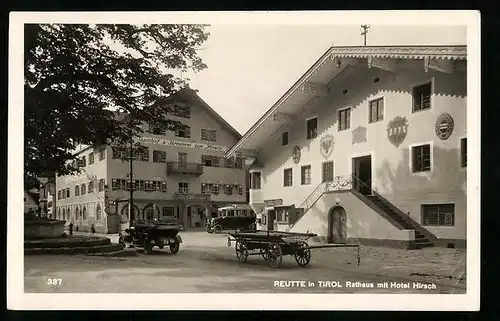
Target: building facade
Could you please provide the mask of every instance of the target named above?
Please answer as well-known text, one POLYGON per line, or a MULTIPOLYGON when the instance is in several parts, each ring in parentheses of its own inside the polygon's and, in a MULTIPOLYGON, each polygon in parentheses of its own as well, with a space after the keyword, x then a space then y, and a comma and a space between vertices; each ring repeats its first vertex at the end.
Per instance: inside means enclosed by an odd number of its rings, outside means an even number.
MULTIPOLYGON (((225 157, 226 151, 239 140, 240 134, 226 122, 191 89, 187 88, 172 96, 170 102, 173 106, 174 113, 170 117, 189 126, 189 130, 180 130, 176 132, 161 132, 145 124, 145 132, 138 140, 147 147, 146 151, 135 154, 132 164, 133 180, 133 198, 132 215, 133 219, 148 219, 173 220, 185 228, 204 227, 205 219, 214 213, 217 207, 231 203, 246 203, 247 178, 242 157, 225 157)), ((57 196, 56 217, 72 222, 80 230, 88 230, 93 224, 97 231, 113 233, 129 223, 130 171, 130 163, 121 159, 126 151, 115 149, 110 146, 86 147, 77 152, 82 173, 79 175, 56 177, 57 196)))
POLYGON ((465 247, 466 229, 467 105, 466 46, 451 46, 367 47, 331 47, 242 138, 226 155, 244 155, 251 175, 250 204, 258 214, 259 228, 300 232, 313 232, 326 242, 342 243, 381 244, 411 248, 438 245, 465 247))

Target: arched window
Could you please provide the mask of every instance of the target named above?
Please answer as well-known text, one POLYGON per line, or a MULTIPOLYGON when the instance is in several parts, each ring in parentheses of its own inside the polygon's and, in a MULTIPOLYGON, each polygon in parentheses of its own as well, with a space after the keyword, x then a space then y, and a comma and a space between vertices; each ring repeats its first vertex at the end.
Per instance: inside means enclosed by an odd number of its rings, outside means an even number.
POLYGON ((160 210, 159 209, 156 205, 152 204, 148 204, 148 205, 144 207, 143 212, 143 219, 146 220, 152 220, 155 218, 159 218, 160 214, 160 210))
POLYGON ((84 221, 87 220, 87 212, 86 207, 87 206, 83 205, 82 212, 83 219, 84 221))
POLYGON ((61 219, 61 209, 62 208, 58 207, 57 215, 57 219, 61 219))
POLYGON ((67 216, 69 221, 73 221, 72 217, 71 216, 71 208, 68 207, 67 212, 67 216))
MULTIPOLYGON (((122 209, 120 213, 120 219, 121 223, 127 223, 129 220, 129 204, 126 204, 122 209)), ((134 220, 140 219, 139 218, 139 214, 140 212, 138 207, 134 204, 132 207, 132 213, 134 220)))
POLYGON ((97 204, 96 209, 96 220, 99 221, 103 218, 101 217, 102 215, 101 205, 99 204, 97 204))
POLYGON ((75 210, 75 220, 78 221, 80 220, 80 209, 78 205, 75 210))

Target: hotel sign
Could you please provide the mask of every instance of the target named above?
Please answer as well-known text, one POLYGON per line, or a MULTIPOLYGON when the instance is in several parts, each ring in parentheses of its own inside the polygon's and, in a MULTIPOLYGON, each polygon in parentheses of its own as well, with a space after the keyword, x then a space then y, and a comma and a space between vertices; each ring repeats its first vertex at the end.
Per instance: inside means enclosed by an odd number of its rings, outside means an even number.
POLYGON ((222 152, 226 152, 227 148, 223 146, 217 145, 185 141, 180 141, 164 139, 151 137, 140 137, 136 139, 137 142, 146 144, 159 145, 178 147, 185 148, 191 148, 210 151, 222 152))

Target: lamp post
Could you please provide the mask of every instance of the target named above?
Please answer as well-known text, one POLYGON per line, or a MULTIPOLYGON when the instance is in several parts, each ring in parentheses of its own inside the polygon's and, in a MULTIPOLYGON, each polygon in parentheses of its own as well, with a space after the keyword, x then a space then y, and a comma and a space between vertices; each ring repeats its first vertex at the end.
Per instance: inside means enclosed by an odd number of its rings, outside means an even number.
POLYGON ((364 38, 364 46, 366 46, 366 39, 368 31, 368 29, 371 27, 368 25, 361 25, 361 34, 364 38))
POLYGON ((132 118, 130 118, 130 142, 129 163, 129 179, 130 183, 129 200, 129 223, 134 221, 133 212, 133 161, 133 146, 132 125, 132 118))

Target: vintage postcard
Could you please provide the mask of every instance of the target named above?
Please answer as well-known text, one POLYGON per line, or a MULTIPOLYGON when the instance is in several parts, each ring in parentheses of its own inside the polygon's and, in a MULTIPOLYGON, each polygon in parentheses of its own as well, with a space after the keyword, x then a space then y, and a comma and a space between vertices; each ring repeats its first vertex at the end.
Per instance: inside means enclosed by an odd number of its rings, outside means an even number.
POLYGON ((14 12, 10 13, 9 74, 8 235, 8 308, 16 310, 35 309, 154 309, 337 310, 479 310, 480 170, 480 14, 473 11, 428 11, 278 12, 14 12))

